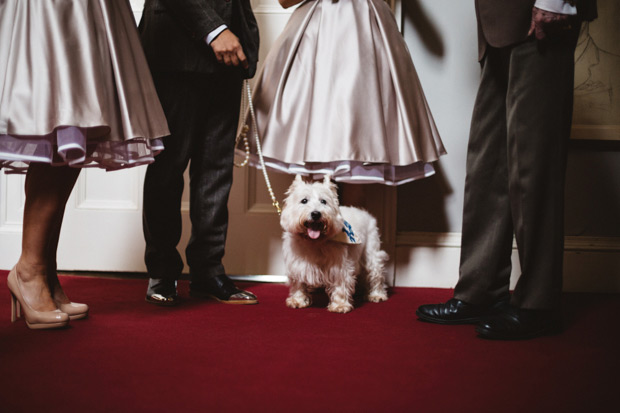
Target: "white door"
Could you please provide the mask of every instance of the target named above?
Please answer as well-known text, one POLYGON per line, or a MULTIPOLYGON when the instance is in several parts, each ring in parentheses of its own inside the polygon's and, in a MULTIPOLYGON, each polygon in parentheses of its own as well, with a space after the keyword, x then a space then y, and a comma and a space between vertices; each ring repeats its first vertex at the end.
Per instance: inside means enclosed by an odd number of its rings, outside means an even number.
MULTIPOLYGON (((224 264, 228 273, 233 274, 273 275, 284 274, 283 261, 281 257, 281 232, 278 218, 267 190, 261 171, 249 167, 244 168, 235 168, 235 172, 229 207, 229 231, 224 264)), ((261 44, 259 56, 259 65, 263 62, 271 46, 289 19, 292 9, 283 9, 276 0, 254 0, 252 4, 259 27, 261 44)), ((275 194, 281 205, 284 192, 292 180, 292 176, 276 173, 268 172, 275 194)))
MULTIPOLYGON (((142 272, 146 271, 143 260, 144 246, 141 217, 142 205, 142 186, 146 167, 137 167, 126 170, 108 173, 97 169, 86 169, 81 172, 78 182, 68 202, 58 252, 58 267, 64 270, 142 272)), ((225 265, 230 274, 282 274, 280 263, 280 233, 277 215, 272 208, 261 176, 257 176, 254 169, 235 170, 234 183, 230 204, 230 228, 225 265)), ((24 198, 24 176, 0 174, 0 269, 10 269, 18 259, 21 249, 21 226, 24 198)), ((283 28, 292 10, 283 10, 276 0, 257 0, 253 3, 261 34, 261 61, 265 57, 269 47, 283 28)), ((188 194, 185 190, 182 206, 184 229, 179 249, 182 253, 190 234, 188 194)), ((279 198, 288 185, 289 177, 272 175, 274 187, 279 198)), ((138 21, 143 6, 144 0, 130 0, 138 21)))

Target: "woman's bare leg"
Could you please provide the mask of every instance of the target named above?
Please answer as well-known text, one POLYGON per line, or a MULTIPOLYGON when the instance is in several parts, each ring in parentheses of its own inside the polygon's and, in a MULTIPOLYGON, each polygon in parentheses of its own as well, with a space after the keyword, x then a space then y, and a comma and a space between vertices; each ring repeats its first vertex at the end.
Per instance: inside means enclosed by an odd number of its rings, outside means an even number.
POLYGON ((17 264, 17 271, 23 289, 22 294, 34 309, 38 311, 51 311, 56 309, 56 305, 52 299, 47 277, 52 268, 55 274, 58 239, 66 204, 80 172, 80 168, 73 168, 66 166, 53 167, 48 164, 36 163, 31 163, 27 173, 25 187, 26 197, 24 211, 22 246, 22 253, 17 264))

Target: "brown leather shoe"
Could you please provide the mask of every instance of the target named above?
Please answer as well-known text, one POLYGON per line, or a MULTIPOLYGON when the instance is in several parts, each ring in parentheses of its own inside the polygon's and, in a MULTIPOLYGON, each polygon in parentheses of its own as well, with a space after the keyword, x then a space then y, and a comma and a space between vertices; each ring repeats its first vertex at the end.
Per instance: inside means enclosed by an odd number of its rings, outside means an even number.
POLYGON ((198 298, 212 298, 222 303, 228 304, 245 305, 258 303, 257 297, 251 292, 238 289, 232 281, 225 274, 221 274, 214 277, 210 277, 200 281, 201 282, 192 281, 190 285, 190 296, 198 298))

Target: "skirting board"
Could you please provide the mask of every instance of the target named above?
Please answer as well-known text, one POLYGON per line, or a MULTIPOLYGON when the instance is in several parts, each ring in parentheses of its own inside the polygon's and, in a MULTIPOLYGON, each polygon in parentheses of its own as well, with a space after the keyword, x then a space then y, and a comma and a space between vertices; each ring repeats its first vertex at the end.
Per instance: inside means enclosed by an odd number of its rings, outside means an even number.
MULTIPOLYGON (((461 237, 460 233, 401 232, 397 234, 395 252, 392 257, 393 271, 388 276, 389 285, 410 287, 453 288, 458 279, 461 237)), ((568 292, 597 292, 620 293, 620 238, 588 237, 566 237, 565 242, 564 267, 564 290, 568 292)), ((288 278, 284 275, 230 275, 234 279, 240 281, 269 282, 285 283, 288 278)), ((513 270, 511 280, 511 289, 515 285, 520 273, 516 244, 513 244, 513 270)))
POLYGON ((251 282, 258 282, 279 283, 286 283, 288 279, 286 275, 228 275, 231 279, 236 281, 251 282))
MULTIPOLYGON (((448 288, 453 288, 458 279, 461 233, 441 233, 403 232, 396 235, 395 272, 393 276, 393 286, 448 288)), ((565 237, 564 269, 564 290, 568 292, 599 292, 620 293, 620 238, 588 237, 565 237)), ((511 280, 512 289, 520 274, 520 270, 516 245, 513 245, 513 270, 511 280)))

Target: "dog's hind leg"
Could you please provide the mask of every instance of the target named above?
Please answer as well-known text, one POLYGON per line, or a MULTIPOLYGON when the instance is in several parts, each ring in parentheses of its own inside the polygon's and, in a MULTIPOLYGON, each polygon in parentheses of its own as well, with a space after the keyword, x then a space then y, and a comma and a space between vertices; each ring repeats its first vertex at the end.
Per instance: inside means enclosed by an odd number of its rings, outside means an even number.
POLYGON ((388 299, 387 286, 385 279, 385 264, 388 259, 387 253, 377 248, 366 252, 366 258, 365 267, 367 274, 368 293, 366 297, 369 302, 380 302, 388 299))
POLYGON ((308 292, 307 286, 303 283, 296 280, 292 278, 289 278, 289 295, 286 300, 286 305, 291 308, 305 308, 310 306, 312 302, 311 296, 308 292))

